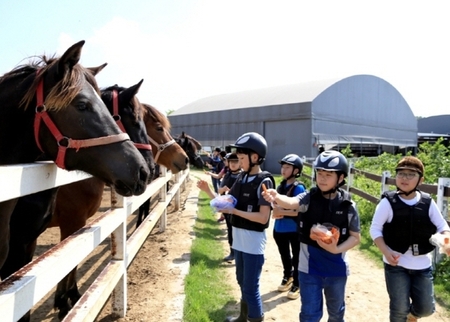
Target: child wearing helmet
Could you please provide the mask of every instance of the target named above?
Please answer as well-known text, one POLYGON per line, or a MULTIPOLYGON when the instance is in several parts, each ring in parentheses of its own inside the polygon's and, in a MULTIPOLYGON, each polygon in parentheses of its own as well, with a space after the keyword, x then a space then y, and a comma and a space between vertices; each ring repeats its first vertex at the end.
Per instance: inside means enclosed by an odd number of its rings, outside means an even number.
POLYGON ((383 193, 382 198, 376 208, 370 229, 371 238, 383 254, 383 257, 386 285, 390 300, 390 321, 415 321, 419 318, 431 315, 435 311, 431 254, 435 247, 428 241, 435 232, 450 236, 450 227, 440 212, 435 202, 430 195, 419 190, 418 186, 424 181, 424 167, 420 159, 412 156, 406 156, 399 161, 395 169, 396 173, 395 179, 397 190, 383 193))
POLYGON ((261 170, 260 165, 264 162, 267 152, 267 144, 265 138, 255 132, 249 132, 240 136, 232 147, 236 148, 236 153, 239 159, 242 172, 228 192, 237 199, 236 207, 227 211, 231 216, 233 242, 232 247, 234 252, 236 271, 236 278, 241 290, 241 297, 240 314, 237 318, 229 317, 225 320, 231 322, 264 321, 264 316, 259 286, 260 277, 264 260, 264 252, 267 239, 265 230, 269 225, 271 206, 262 196, 263 185, 268 188, 272 188, 276 185, 273 177, 269 172, 261 170))
MULTIPOLYGON (((236 153, 228 153, 225 157, 226 166, 226 170, 225 174, 222 179, 220 186, 218 190, 220 195, 227 194, 230 189, 233 185, 239 175, 241 171, 238 158, 236 153)), ((227 213, 223 213, 224 218, 226 222, 227 228, 228 241, 230 248, 229 254, 223 260, 231 263, 234 259, 234 252, 232 246, 233 237, 232 236, 231 215, 227 213)), ((202 191, 206 192, 212 200, 215 196, 208 185, 205 181, 201 180, 196 184, 202 191)))
MULTIPOLYGON (((236 153, 230 153, 226 155, 226 160, 228 165, 227 167, 228 169, 225 174, 221 181, 219 189, 219 193, 224 194, 228 193, 238 177, 241 171, 238 157, 236 153)), ((232 247, 233 238, 231 220, 231 214, 227 213, 224 213, 225 221, 226 221, 227 229, 228 242, 230 247, 230 251, 228 256, 226 256, 223 260, 231 263, 234 259, 234 251, 232 247)))
MULTIPOLYGON (((298 224, 297 219, 298 213, 278 207, 274 207, 272 216, 275 220, 274 224, 273 235, 275 241, 278 247, 283 267, 283 276, 281 284, 278 287, 278 291, 282 292, 289 291, 286 296, 290 299, 297 299, 299 295, 298 266, 299 252, 298 224)), ((300 157, 295 154, 288 154, 279 161, 281 165, 281 176, 284 178, 277 188, 278 193, 292 197, 304 192, 306 189, 304 184, 296 179, 301 175, 303 167, 303 163, 300 157)))
MULTIPOLYGON (((205 175, 206 174, 210 175, 212 179, 220 180, 219 181, 219 186, 217 190, 217 193, 221 195, 225 194, 228 191, 222 186, 223 180, 222 180, 230 171, 228 164, 228 160, 230 156, 232 156, 233 160, 237 160, 237 163, 233 164, 235 165, 234 170, 231 171, 232 172, 240 172, 240 168, 236 167, 237 165, 238 167, 238 159, 236 155, 237 154, 227 153, 225 151, 221 151, 219 156, 223 157, 223 167, 218 174, 210 171, 205 171, 205 175)), ((221 222, 225 220, 226 220, 225 216, 222 212, 220 218, 216 221, 221 222)), ((231 187, 230 182, 228 182, 229 187, 231 187)))
MULTIPOLYGON (((215 148, 212 155, 206 163, 211 172, 216 174, 220 172, 223 167, 222 155, 220 154, 222 153, 221 149, 219 148, 215 148)), ((219 181, 220 180, 213 177, 211 177, 212 183, 215 193, 218 193, 219 181)))
POLYGON ((299 277, 301 304, 299 317, 300 321, 319 321, 323 314, 323 295, 325 299, 329 321, 344 321, 345 307, 345 287, 349 272, 346 252, 357 245, 360 241, 360 222, 356 207, 347 192, 340 188, 345 182, 348 170, 348 164, 346 158, 340 153, 336 151, 323 151, 315 160, 313 165, 317 185, 308 192, 292 197, 279 194, 276 190, 271 189, 263 194, 264 198, 286 209, 293 209, 300 212, 299 224, 300 230, 299 277), (315 237, 317 227, 329 227, 336 233, 319 238, 315 237))

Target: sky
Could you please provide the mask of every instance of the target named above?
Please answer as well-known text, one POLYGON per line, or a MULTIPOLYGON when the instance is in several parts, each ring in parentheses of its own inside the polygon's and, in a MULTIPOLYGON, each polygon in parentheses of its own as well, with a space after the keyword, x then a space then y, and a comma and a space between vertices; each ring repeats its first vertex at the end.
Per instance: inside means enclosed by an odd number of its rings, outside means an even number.
POLYGON ((74 43, 85 40, 80 63, 88 68, 108 63, 107 67, 96 77, 101 88, 114 85, 129 87, 144 79, 138 95, 139 100, 152 105, 164 112, 175 110, 204 97, 247 90, 336 78, 343 78, 360 74, 369 74, 382 78, 396 88, 408 103, 414 115, 423 117, 450 113, 450 24, 447 1, 389 0, 329 0, 319 1, 251 0, 227 1, 205 0, 76 0, 1 0, 0 7, 0 75, 27 61, 30 56, 46 54, 60 56, 74 43))

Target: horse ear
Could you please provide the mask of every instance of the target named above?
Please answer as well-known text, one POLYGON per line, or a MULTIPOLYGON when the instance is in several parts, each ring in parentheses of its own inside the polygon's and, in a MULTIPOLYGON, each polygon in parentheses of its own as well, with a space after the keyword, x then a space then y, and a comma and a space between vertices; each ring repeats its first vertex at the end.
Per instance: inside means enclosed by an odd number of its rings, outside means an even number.
POLYGON ((67 72, 71 70, 79 61, 81 56, 81 51, 83 46, 85 42, 84 40, 81 41, 73 45, 68 49, 66 51, 61 57, 58 62, 58 76, 61 77, 67 72))
POLYGON ((184 131, 182 131, 182 133, 180 137, 185 138, 186 138, 186 135, 184 131))
POLYGON ((132 98, 138 93, 139 89, 143 82, 143 78, 141 81, 134 85, 122 91, 120 94, 121 97, 126 99, 127 101, 131 101, 132 98))
POLYGON ((107 66, 107 63, 105 63, 101 65, 96 67, 87 67, 88 70, 95 76, 102 70, 107 66))

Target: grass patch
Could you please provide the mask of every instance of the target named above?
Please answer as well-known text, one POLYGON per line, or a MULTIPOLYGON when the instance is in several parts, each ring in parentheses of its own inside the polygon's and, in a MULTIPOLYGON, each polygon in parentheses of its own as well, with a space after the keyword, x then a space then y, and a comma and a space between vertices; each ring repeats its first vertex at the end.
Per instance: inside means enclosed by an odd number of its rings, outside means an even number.
POLYGON ((198 209, 198 215, 194 229, 196 236, 192 244, 191 252, 190 269, 185 281, 185 290, 186 296, 184 306, 183 321, 190 322, 222 321, 226 318, 228 305, 235 303, 235 299, 231 296, 232 290, 230 285, 231 281, 226 277, 224 265, 222 260, 225 255, 221 239, 217 238, 223 234, 223 233, 209 204, 210 200, 204 192, 201 192, 199 196, 198 209))

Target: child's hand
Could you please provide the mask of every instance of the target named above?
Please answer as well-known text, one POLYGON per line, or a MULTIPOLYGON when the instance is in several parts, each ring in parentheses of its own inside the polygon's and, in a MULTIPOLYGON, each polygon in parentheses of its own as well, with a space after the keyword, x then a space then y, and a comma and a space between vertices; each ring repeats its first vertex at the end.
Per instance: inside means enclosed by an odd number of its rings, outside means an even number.
POLYGON ((390 249, 387 249, 389 250, 385 252, 384 255, 389 264, 393 266, 397 266, 399 261, 399 259, 401 255, 401 253, 399 253, 390 249))
POLYGON ((280 214, 274 213, 272 213, 272 218, 275 219, 280 219, 284 218, 284 216, 280 214))
POLYGON ((338 239, 333 235, 325 242, 320 239, 317 239, 316 241, 319 246, 329 252, 333 254, 337 254, 340 253, 340 252, 337 247, 338 239))
POLYGON ((203 180, 199 180, 197 183, 197 187, 201 190, 203 191, 207 191, 208 189, 208 184, 207 182, 203 180))
POLYGON ((226 186, 222 187, 219 187, 218 190, 219 194, 225 194, 229 192, 231 190, 226 186))
POLYGON ((263 199, 264 198, 267 202, 271 202, 271 203, 275 202, 276 198, 278 194, 276 190, 274 189, 267 189, 262 192, 263 199))
POLYGON ((274 205, 272 214, 272 218, 275 219, 280 219, 284 218, 284 217, 280 211, 280 208, 275 205, 274 205))
POLYGON ((232 214, 233 216, 235 209, 236 208, 226 208, 228 209, 224 209, 223 212, 224 213, 228 214, 232 214))

